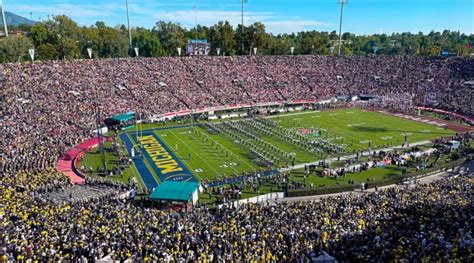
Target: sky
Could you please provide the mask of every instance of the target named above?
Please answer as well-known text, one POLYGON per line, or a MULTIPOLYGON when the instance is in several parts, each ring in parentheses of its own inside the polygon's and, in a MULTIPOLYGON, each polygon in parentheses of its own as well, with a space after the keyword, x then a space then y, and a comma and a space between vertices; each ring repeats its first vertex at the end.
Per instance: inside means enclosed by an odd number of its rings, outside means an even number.
MULTIPOLYGON (((431 31, 454 30, 469 34, 474 34, 474 0, 349 0, 344 6, 343 31, 364 35, 378 33, 390 34, 394 32, 422 32, 427 33, 431 31)), ((275 34, 297 32, 307 30, 329 31, 338 30, 339 24, 340 6, 336 0, 249 0, 244 5, 244 24, 259 22, 265 23, 268 32, 275 34)), ((228 20, 234 27, 241 22, 241 9, 240 0, 128 0, 131 27, 139 27, 152 28, 159 20, 177 22, 188 28, 194 27, 196 23, 208 26, 213 25, 219 21, 228 20)), ((69 16, 81 25, 89 26, 98 21, 104 21, 108 26, 127 23, 126 17, 125 0, 3 0, 5 10, 29 18, 31 13, 32 20, 47 19, 48 15, 58 15, 63 14, 69 16)))

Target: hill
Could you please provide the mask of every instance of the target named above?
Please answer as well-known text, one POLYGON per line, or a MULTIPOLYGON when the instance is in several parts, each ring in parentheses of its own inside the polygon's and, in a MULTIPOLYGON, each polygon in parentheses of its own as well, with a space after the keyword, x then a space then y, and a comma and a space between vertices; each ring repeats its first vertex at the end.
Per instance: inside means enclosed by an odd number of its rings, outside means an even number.
MULTIPOLYGON (((7 25, 12 26, 17 26, 23 24, 32 25, 36 23, 36 21, 34 21, 7 11, 5 11, 5 15, 7 23, 7 25)), ((3 23, 3 21, 0 21, 0 23, 3 23)))

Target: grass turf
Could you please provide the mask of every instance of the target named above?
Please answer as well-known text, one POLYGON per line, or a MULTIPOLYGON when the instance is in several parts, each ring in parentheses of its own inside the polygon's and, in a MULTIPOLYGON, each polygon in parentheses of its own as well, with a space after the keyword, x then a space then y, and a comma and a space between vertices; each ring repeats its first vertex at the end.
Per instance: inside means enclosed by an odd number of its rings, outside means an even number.
MULTIPOLYGON (((409 143, 434 139, 455 134, 453 131, 432 125, 413 121, 376 112, 372 112, 359 109, 338 109, 318 112, 313 111, 293 112, 293 113, 270 116, 269 119, 275 121, 281 126, 296 132, 300 129, 308 129, 321 130, 321 138, 328 138, 333 142, 347 145, 347 152, 367 150, 370 140, 372 149, 380 148, 388 146, 400 146, 403 142, 406 133, 409 143)), ((199 180, 212 180, 231 176, 235 173, 239 173, 258 169, 258 165, 253 161, 248 149, 236 143, 229 136, 213 133, 201 126, 183 127, 154 131, 160 138, 188 168, 199 180)), ((297 164, 324 159, 324 156, 319 156, 300 147, 287 142, 275 136, 262 135, 260 138, 277 147, 289 153, 296 153, 297 164)), ((91 163, 94 168, 100 163, 100 157, 92 152, 83 158, 87 164, 91 163)), ((388 175, 387 169, 378 168, 368 171, 374 174, 375 179, 388 175)), ((331 185, 331 178, 318 178, 314 180, 315 185, 331 185)), ((147 124, 142 128, 151 129, 169 127, 169 124, 147 124)), ((185 119, 179 122, 173 122, 174 125, 189 124, 189 120, 185 119)), ((131 176, 130 171, 123 175, 126 181, 131 176)), ((298 179, 297 171, 291 175, 298 179)), ((135 132, 134 127, 125 132, 135 132)), ((390 173, 398 173, 399 171, 390 170, 390 173)), ((109 157, 110 162, 114 162, 113 157, 109 157)), ((363 180, 367 178, 359 178, 363 180)))
POLYGON ((298 115, 277 116, 273 119, 283 127, 296 130, 300 128, 305 128, 322 129, 321 137, 329 139, 337 143, 342 143, 344 136, 344 144, 347 144, 347 150, 351 151, 358 150, 367 150, 370 140, 372 149, 388 146, 400 146, 404 141, 404 134, 407 134, 407 139, 409 143, 439 138, 443 136, 450 136, 455 134, 455 132, 441 127, 405 119, 381 113, 368 111, 354 108, 355 109, 342 109, 317 112, 303 112, 298 115))
POLYGON ((257 166, 249 160, 246 151, 240 148, 236 145, 222 136, 211 134, 201 127, 189 127, 185 128, 180 128, 154 131, 160 138, 188 168, 199 180, 210 180, 217 179, 237 173, 238 174, 243 172, 257 169, 257 166))
MULTIPOLYGON (((407 139, 409 143, 427 140, 453 135, 453 131, 428 124, 421 123, 376 112, 365 111, 358 109, 340 109, 320 112, 302 112, 294 114, 290 114, 269 118, 285 128, 296 131, 301 128, 323 130, 321 138, 325 138, 328 131, 331 139, 336 134, 336 143, 342 143, 342 135, 347 146, 348 152, 364 150, 368 150, 368 141, 371 141, 371 148, 373 149, 389 146, 400 146, 404 140, 404 134, 408 134, 407 139)), ((200 180, 212 180, 237 173, 258 169, 257 165, 251 160, 248 150, 235 143, 232 139, 224 135, 212 133, 202 127, 196 126, 192 128, 181 128, 155 131, 157 135, 161 138, 200 180), (192 133, 192 129, 199 130, 192 133), (199 134, 205 133, 204 137, 199 134)), ((323 157, 286 142, 279 138, 265 135, 262 139, 289 153, 296 153, 297 163, 304 163, 322 159, 323 157)))
MULTIPOLYGON (((92 177, 98 177, 103 174, 97 171, 97 167, 102 167, 101 156, 98 150, 98 147, 91 150, 80 159, 78 163, 78 168, 81 169, 82 165, 88 172, 82 171, 92 177), (91 167, 92 167, 92 171, 89 171, 91 167)), ((124 170, 123 175, 107 175, 107 179, 120 182, 127 184, 132 178, 136 178, 138 184, 139 190, 144 189, 144 185, 142 181, 140 176, 136 176, 139 174, 132 162, 132 165, 124 170)), ((104 151, 107 167, 110 170, 118 166, 118 156, 111 151, 104 151)), ((111 147, 111 142, 107 142, 103 144, 105 148, 111 147)))

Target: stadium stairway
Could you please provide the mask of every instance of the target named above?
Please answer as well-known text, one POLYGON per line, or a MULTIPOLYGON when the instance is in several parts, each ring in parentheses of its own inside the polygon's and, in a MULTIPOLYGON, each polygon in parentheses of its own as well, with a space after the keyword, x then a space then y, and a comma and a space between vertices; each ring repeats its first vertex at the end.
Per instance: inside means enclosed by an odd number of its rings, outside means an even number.
POLYGON ((96 199, 111 195, 116 195, 120 193, 118 190, 113 188, 89 185, 74 185, 74 186, 48 193, 44 195, 44 199, 45 198, 55 203, 61 203, 65 201, 78 202, 85 202, 96 199))

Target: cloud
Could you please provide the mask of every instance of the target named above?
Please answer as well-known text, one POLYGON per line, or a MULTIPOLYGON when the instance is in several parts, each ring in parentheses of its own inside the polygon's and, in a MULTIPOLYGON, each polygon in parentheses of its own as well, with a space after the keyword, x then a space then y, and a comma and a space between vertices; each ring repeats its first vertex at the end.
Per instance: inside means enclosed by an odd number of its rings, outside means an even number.
MULTIPOLYGON (((156 12, 152 15, 156 20, 160 20, 178 22, 188 27, 194 27, 196 18, 198 23, 206 26, 212 25, 219 21, 223 21, 226 20, 234 26, 241 23, 241 13, 236 11, 220 11, 198 10, 196 13, 192 10, 176 10, 178 11, 164 12, 156 12)), ((275 18, 277 14, 268 12, 248 12, 244 14, 244 24, 248 24, 260 21, 270 20, 275 18)))
MULTIPOLYGON (((190 28, 194 27, 196 23, 207 26, 213 25, 220 21, 228 21, 234 27, 241 23, 241 15, 240 11, 227 10, 214 10, 214 8, 224 8, 221 6, 236 5, 227 3, 219 4, 215 6, 198 6, 196 14, 192 8, 194 4, 186 2, 160 3, 152 1, 146 1, 139 4, 129 0, 130 22, 132 26, 137 26, 149 28, 153 27, 157 20, 170 21, 179 23, 185 27, 190 28)), ((78 4, 70 4, 66 3, 58 4, 11 4, 7 7, 13 11, 28 18, 30 11, 35 15, 34 19, 41 17, 43 19, 52 14, 57 15, 64 14, 72 18, 81 25, 89 25, 93 24, 97 21, 104 21, 110 26, 126 23, 125 10, 125 3, 116 1, 110 2, 106 0, 104 2, 93 4, 89 2, 78 4)), ((298 17, 289 17, 277 12, 258 11, 250 11, 244 13, 244 24, 247 25, 257 22, 261 22, 266 25, 267 31, 275 34, 296 32, 314 29, 321 27, 329 26, 330 24, 318 21, 305 19, 298 17)))
POLYGON ((65 14, 69 16, 74 18, 79 17, 85 17, 89 18, 94 17, 107 17, 116 14, 118 7, 117 5, 110 4, 98 6, 96 5, 86 5, 64 4, 61 4, 52 6, 54 5, 49 6, 45 5, 11 5, 7 7, 15 12, 17 10, 23 10, 28 12, 32 12, 37 14, 58 15, 65 14))
POLYGON ((298 19, 294 20, 269 21, 265 22, 268 31, 274 34, 287 33, 299 32, 303 31, 316 29, 318 27, 327 27, 332 26, 332 24, 318 21, 310 20, 303 20, 298 19))
MULTIPOLYGON (((177 22, 186 27, 194 27, 196 23, 203 25, 210 26, 220 21, 226 20, 235 27, 241 23, 241 13, 237 11, 222 11, 198 10, 196 13, 192 10, 176 10, 178 11, 166 12, 154 12, 153 17, 158 21, 160 20, 177 22)), ((244 24, 247 25, 257 22, 261 22, 265 24, 267 28, 267 31, 276 34, 297 32, 310 29, 314 29, 317 27, 324 27, 331 26, 331 24, 324 22, 312 20, 306 20, 298 18, 288 18, 282 17, 279 13, 271 12, 246 12, 244 15, 244 24)))

